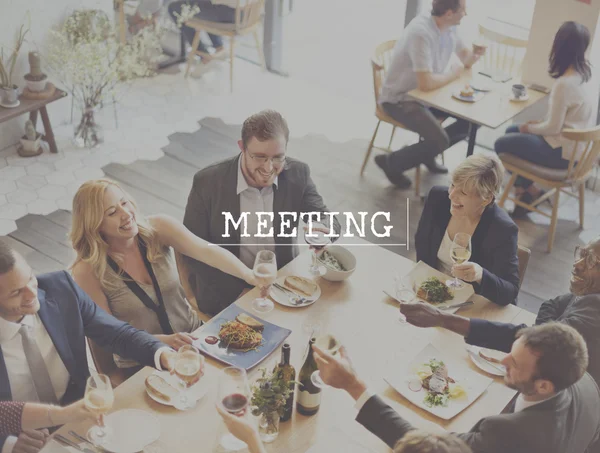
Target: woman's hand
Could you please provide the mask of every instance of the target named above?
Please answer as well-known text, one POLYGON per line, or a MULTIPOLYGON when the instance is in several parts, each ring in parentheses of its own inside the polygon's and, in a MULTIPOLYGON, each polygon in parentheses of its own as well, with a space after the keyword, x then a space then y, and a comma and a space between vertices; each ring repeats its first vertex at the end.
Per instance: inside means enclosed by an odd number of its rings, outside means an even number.
POLYGON ((256 426, 252 423, 244 416, 239 416, 233 415, 225 411, 217 404, 216 408, 228 429, 234 436, 247 444, 251 453, 261 453, 266 452, 260 438, 256 426))
POLYGON ((472 262, 467 261, 461 264, 457 264, 453 265, 452 270, 452 275, 464 281, 468 282, 472 282, 481 283, 483 272, 483 268, 479 264, 472 262))
POLYGON ((528 129, 529 123, 525 123, 520 125, 519 126, 519 132, 522 133, 529 133, 529 127, 528 129))
POLYGON ((181 347, 187 345, 191 345, 197 338, 187 333, 182 332, 169 335, 156 335, 156 338, 172 348, 176 351, 181 347))

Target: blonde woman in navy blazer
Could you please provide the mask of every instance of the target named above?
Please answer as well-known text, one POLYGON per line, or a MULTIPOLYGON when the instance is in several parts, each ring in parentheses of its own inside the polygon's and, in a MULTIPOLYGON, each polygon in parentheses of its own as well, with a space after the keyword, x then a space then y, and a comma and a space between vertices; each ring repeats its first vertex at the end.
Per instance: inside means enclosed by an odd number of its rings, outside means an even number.
POLYGON ((519 275, 517 249, 518 228, 507 213, 496 205, 495 198, 500 188, 504 172, 503 166, 495 156, 473 155, 461 163, 452 174, 452 184, 448 187, 437 186, 432 188, 428 196, 419 224, 415 238, 417 259, 445 273, 451 273, 464 281, 473 285, 475 292, 500 305, 515 304, 519 288, 519 275), (452 265, 447 247, 458 232, 471 234, 472 253, 470 260, 460 265, 452 265))

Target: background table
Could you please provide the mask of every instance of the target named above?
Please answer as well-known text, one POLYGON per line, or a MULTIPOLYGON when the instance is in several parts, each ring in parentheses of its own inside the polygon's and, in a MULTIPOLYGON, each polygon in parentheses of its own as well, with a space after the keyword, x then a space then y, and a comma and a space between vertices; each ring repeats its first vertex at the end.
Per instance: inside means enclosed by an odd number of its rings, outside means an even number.
POLYGON ((477 75, 492 84, 492 91, 484 93, 484 97, 475 103, 461 101, 452 97, 452 93, 457 93, 468 84, 476 74, 476 70, 470 69, 464 71, 463 75, 452 83, 432 91, 426 92, 417 89, 409 91, 408 95, 428 106, 436 108, 447 113, 451 116, 465 120, 470 123, 468 147, 467 156, 471 155, 474 149, 477 129, 480 125, 495 129, 504 124, 548 95, 528 88, 529 100, 516 102, 508 100, 512 90, 512 85, 520 82, 518 80, 512 79, 504 83, 496 83, 484 76, 477 75))
MULTIPOLYGON (((398 322, 398 306, 383 294, 382 289, 392 287, 395 274, 409 272, 414 262, 377 246, 349 247, 359 262, 356 271, 347 282, 337 283, 320 280, 322 296, 314 305, 301 309, 276 306, 275 310, 263 317, 269 321, 293 330, 287 341, 291 344, 291 361, 298 373, 303 362, 309 334, 303 331, 302 324, 307 317, 317 317, 322 323, 321 333, 334 333, 346 345, 357 371, 366 381, 371 389, 386 397, 392 406, 418 427, 430 427, 434 423, 451 431, 467 431, 482 417, 500 413, 516 393, 504 385, 501 378, 496 378, 484 394, 466 410, 451 420, 444 421, 414 406, 393 390, 383 380, 383 376, 396 365, 410 361, 427 343, 431 343, 444 354, 451 355, 475 371, 480 372, 469 360, 462 337, 440 329, 421 329, 398 322)), ((154 402, 145 393, 144 380, 153 369, 145 368, 117 388, 114 409, 137 408, 148 410, 156 415, 161 425, 160 451, 176 453, 212 451, 219 432, 223 427, 214 405, 219 371, 225 366, 207 357, 206 378, 213 389, 198 404, 196 408, 188 412, 181 412, 154 402)), ((344 392, 326 387, 322 393, 321 410, 313 417, 300 416, 295 410, 291 422, 281 423, 281 432, 278 439, 267 447, 268 452, 304 453, 311 445, 332 443, 327 451, 337 451, 331 432, 341 432, 355 443, 362 445, 366 451, 383 452, 389 450, 385 444, 361 427, 355 420, 354 401, 344 392)), ((519 316, 523 319, 535 317, 516 306, 500 307, 480 298, 469 310, 463 310, 461 314, 508 322, 519 316)), ((280 271, 280 275, 306 274, 309 263, 309 253, 303 253, 280 271)), ((262 365, 270 369, 278 362, 280 355, 278 350, 248 374, 251 381, 255 380, 262 365)), ((259 292, 253 289, 235 303, 250 312, 251 302, 259 292)), ((84 435, 90 423, 75 423, 62 428, 59 432, 68 437, 67 431, 72 429, 84 435)))

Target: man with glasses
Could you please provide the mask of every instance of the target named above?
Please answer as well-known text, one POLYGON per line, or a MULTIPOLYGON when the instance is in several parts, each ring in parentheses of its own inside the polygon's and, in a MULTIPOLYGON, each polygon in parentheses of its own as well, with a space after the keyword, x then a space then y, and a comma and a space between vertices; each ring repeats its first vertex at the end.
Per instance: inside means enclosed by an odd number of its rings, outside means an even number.
MULTIPOLYGON (((544 302, 539 311, 536 321, 536 325, 557 321, 568 325, 576 329, 586 341, 589 354, 589 363, 588 372, 600 384, 600 236, 586 245, 575 249, 575 260, 572 268, 569 293, 544 302)), ((409 323, 419 327, 442 327, 463 335, 467 343, 483 347, 509 352, 519 330, 527 326, 493 322, 475 318, 471 319, 456 315, 445 313, 427 303, 403 304, 401 310, 409 323)))
MULTIPOLYGON (((238 156, 210 166, 197 173, 189 196, 184 219, 185 226, 198 236, 212 243, 222 245, 233 253, 249 267, 253 267, 256 254, 261 250, 275 251, 278 268, 284 266, 294 258, 293 237, 281 237, 280 232, 291 235, 297 230, 300 214, 306 212, 321 212, 321 222, 339 234, 340 226, 334 216, 332 224, 328 223, 327 209, 310 176, 309 166, 295 159, 286 157, 286 150, 289 137, 287 122, 277 111, 265 110, 251 116, 244 121, 238 146, 241 152, 238 156), (230 223, 226 227, 226 217, 224 213, 229 213, 236 223, 245 212, 248 237, 243 232, 243 224, 234 229, 230 223), (257 212, 273 213, 272 220, 263 215, 267 224, 259 223, 257 212), (273 228, 273 237, 259 237, 256 233, 267 233, 273 228), (282 222, 280 213, 288 213, 282 222)), ((205 314, 214 315, 234 301, 247 286, 245 282, 185 256, 184 262, 189 274, 189 282, 199 309, 205 314)))

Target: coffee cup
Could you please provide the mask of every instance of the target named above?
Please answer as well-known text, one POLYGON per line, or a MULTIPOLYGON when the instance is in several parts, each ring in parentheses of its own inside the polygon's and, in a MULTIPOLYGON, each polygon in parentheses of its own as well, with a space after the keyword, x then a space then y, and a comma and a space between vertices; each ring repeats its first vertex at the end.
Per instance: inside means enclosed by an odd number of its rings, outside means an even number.
POLYGON ((527 95, 527 89, 524 85, 520 84, 515 84, 513 85, 512 86, 512 91, 515 98, 518 99, 527 95))
POLYGON ((481 55, 485 54, 487 47, 487 45, 485 43, 481 42, 475 42, 472 44, 473 52, 474 54, 481 55))

